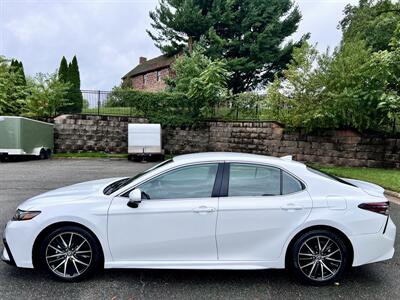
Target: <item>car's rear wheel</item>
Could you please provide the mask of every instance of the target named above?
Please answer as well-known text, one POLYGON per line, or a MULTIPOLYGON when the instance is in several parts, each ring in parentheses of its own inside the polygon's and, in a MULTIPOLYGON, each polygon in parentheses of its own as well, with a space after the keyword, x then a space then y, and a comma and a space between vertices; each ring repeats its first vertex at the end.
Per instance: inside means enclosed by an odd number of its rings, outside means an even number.
POLYGON ((337 281, 343 274, 348 264, 349 258, 349 251, 341 237, 335 233, 325 230, 313 230, 302 235, 297 239, 293 246, 291 253, 290 262, 291 268, 299 279, 306 283, 316 285, 326 285, 337 281))
POLYGON ((42 148, 40 151, 39 155, 39 159, 42 160, 43 160, 48 158, 48 154, 46 150, 42 148))
POLYGON ((91 275, 101 263, 101 252, 100 247, 94 237, 86 230, 82 228, 74 226, 66 226, 57 229, 50 233, 42 242, 40 250, 40 254, 41 264, 48 273, 58 279, 66 281, 78 281, 91 275))

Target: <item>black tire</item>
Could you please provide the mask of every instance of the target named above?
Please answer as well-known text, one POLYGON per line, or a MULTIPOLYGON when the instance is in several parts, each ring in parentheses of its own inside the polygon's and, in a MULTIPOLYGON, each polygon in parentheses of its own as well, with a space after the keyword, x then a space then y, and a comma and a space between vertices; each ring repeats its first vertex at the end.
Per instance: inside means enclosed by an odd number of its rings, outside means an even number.
POLYGON ((327 230, 312 230, 301 235, 294 243, 289 257, 289 266, 296 276, 299 279, 304 283, 319 286, 327 285, 338 281, 348 267, 350 254, 349 250, 341 237, 335 233, 327 230))
POLYGON ((43 160, 48 158, 48 154, 46 150, 42 148, 40 151, 39 155, 39 159, 42 160, 43 160))
POLYGON ((80 227, 74 226, 64 226, 53 231, 45 237, 41 244, 39 254, 40 266, 53 277, 61 281, 76 282, 89 277, 97 270, 101 267, 102 259, 102 254, 101 247, 97 241, 90 232, 80 227), (69 236, 74 235, 70 243, 69 236), (57 242, 61 246, 57 247, 57 242), (59 269, 55 267, 59 265, 59 269), (78 246, 83 243, 83 245, 78 246), (53 247, 57 249, 56 251, 53 247))

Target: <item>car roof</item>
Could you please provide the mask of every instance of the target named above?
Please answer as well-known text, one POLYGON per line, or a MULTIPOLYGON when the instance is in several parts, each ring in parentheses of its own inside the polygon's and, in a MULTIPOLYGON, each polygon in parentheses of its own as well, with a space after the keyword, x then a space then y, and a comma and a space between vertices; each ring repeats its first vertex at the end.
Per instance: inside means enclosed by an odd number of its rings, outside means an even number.
POLYGON ((222 161, 231 161, 248 162, 272 164, 276 165, 287 166, 291 165, 294 166, 304 165, 296 161, 293 161, 287 157, 283 158, 261 155, 244 153, 228 152, 202 152, 204 153, 199 153, 180 155, 173 158, 173 161, 178 164, 195 163, 199 162, 222 161))

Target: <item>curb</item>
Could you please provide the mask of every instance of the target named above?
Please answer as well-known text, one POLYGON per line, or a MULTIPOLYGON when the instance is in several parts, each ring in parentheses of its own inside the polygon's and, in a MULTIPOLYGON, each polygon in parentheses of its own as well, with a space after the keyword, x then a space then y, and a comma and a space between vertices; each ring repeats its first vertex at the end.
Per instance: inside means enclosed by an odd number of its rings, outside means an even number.
POLYGON ((384 194, 390 197, 388 200, 389 200, 389 201, 398 205, 400 205, 400 193, 388 190, 385 190, 384 194))
POLYGON ((384 193, 390 196, 394 197, 399 198, 400 201, 400 193, 388 190, 384 190, 386 191, 384 193))

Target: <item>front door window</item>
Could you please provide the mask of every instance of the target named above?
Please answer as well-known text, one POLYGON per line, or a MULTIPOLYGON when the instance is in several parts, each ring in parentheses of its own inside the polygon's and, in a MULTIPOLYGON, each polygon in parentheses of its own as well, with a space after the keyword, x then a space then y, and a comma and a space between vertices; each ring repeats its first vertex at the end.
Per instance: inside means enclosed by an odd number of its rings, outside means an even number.
POLYGON ((211 198, 218 167, 218 163, 213 164, 203 164, 185 167, 180 168, 154 178, 142 184, 138 187, 147 199, 171 199, 194 198, 211 198))

